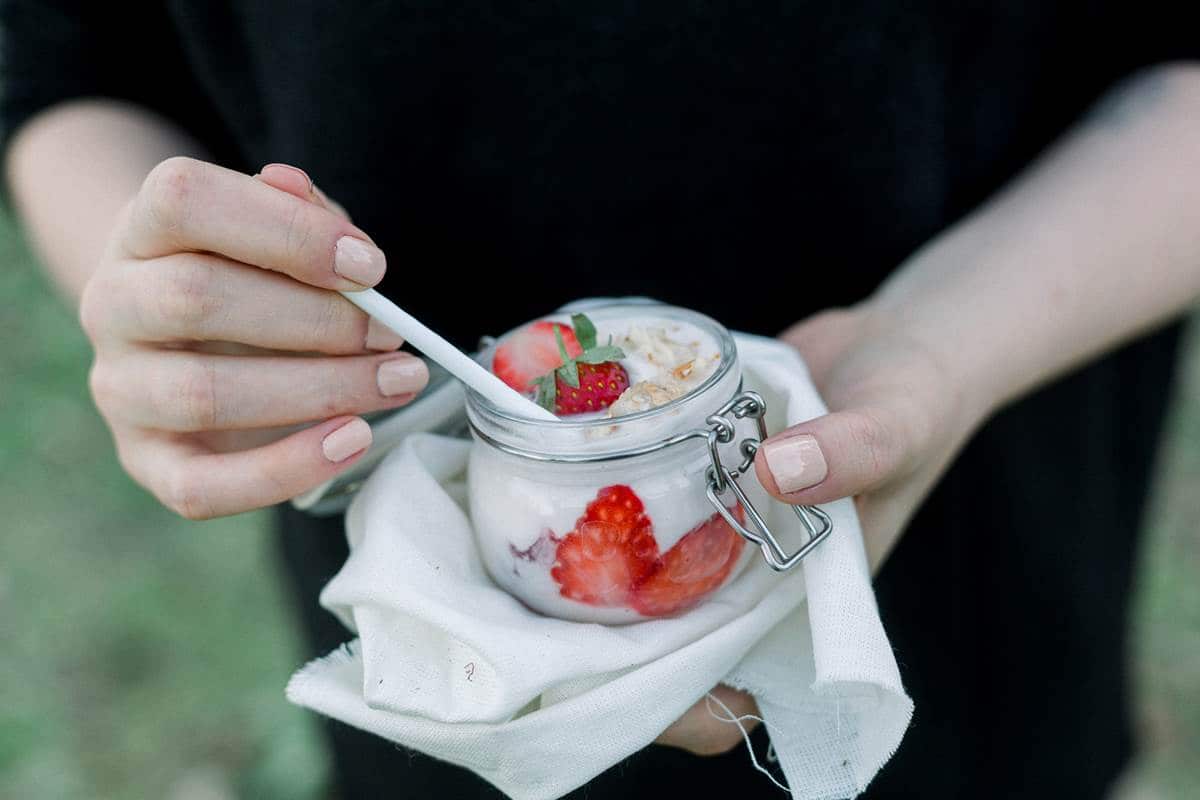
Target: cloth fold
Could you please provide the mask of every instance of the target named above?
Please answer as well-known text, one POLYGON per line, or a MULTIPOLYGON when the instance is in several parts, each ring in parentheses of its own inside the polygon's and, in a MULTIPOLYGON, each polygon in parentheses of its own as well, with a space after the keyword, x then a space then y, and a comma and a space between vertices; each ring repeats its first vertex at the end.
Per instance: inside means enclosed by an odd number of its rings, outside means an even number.
MULTIPOLYGON (((286 688, 291 701, 435 757, 469 768, 517 800, 558 798, 654 740, 657 735, 719 682, 754 694, 793 796, 822 800, 858 795, 896 749, 913 713, 876 608, 857 518, 849 499, 827 505, 835 531, 795 569, 780 576, 757 560, 701 605, 677 617, 610 626, 551 619, 530 610, 492 583, 478 555, 466 506, 465 471, 470 442, 431 434, 414 434, 405 439, 381 464, 351 505, 345 521, 351 556, 321 594, 321 603, 358 635, 347 646, 298 670, 286 688)), ((736 338, 747 386, 765 395, 770 430, 826 411, 795 351, 773 340, 741 335, 736 338)), ((788 508, 772 501, 764 512, 785 541, 800 541, 799 523, 788 508)))

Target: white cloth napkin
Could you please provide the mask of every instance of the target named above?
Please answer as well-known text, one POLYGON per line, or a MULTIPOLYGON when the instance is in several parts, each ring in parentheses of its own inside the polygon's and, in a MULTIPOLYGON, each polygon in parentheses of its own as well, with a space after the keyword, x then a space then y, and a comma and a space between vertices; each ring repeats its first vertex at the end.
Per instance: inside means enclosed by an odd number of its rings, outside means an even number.
MULTIPOLYGON (((469 442, 417 433, 398 446, 374 473, 347 512, 346 524, 351 553, 345 565, 323 591, 320 602, 359 635, 355 641, 297 671, 286 688, 289 700, 406 746, 472 770, 517 800, 559 798, 647 744, 720 681, 754 694, 794 797, 824 800, 858 795, 896 749, 913 710, 879 618, 853 503, 846 499, 826 506, 835 531, 792 572, 777 575, 758 559, 714 596, 681 616, 610 627, 541 617, 495 586, 480 562, 465 506, 465 471, 469 442)), ((803 364, 792 349, 763 337, 736 337, 748 387, 765 395, 770 430, 825 412, 803 364)), ((771 501, 765 511, 774 531, 785 529, 798 541, 799 524, 788 508, 771 501)))

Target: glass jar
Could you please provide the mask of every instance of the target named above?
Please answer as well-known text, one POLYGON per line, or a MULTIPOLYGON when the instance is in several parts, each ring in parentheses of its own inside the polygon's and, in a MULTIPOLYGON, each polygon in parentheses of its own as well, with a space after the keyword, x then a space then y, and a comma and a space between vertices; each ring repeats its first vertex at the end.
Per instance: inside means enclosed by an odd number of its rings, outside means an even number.
POLYGON ((787 569, 829 532, 828 517, 815 508, 796 510, 810 535, 803 552, 784 554, 756 509, 768 497, 753 477, 739 487, 737 477, 751 469, 756 443, 765 437, 762 398, 742 389, 742 371, 734 340, 725 328, 704 315, 674 306, 615 305, 589 309, 588 314, 598 328, 632 318, 688 323, 717 343, 720 359, 712 374, 688 394, 655 408, 614 418, 564 419, 553 422, 515 416, 470 391, 466 408, 474 441, 468 468, 469 508, 483 561, 496 583, 530 607, 550 616, 586 622, 621 623, 678 613, 698 603, 745 568, 756 549, 745 546, 747 539, 758 545, 772 568, 787 569))

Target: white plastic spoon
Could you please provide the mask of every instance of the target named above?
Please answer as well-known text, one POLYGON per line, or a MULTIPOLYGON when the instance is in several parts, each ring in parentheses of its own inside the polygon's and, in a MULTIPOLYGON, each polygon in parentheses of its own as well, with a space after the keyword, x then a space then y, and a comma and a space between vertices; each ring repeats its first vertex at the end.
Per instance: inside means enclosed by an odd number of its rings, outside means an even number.
POLYGON ((558 421, 555 415, 513 389, 470 357, 377 291, 369 290, 341 292, 344 296, 369 315, 388 327, 469 387, 485 397, 498 407, 519 416, 550 421, 558 421))

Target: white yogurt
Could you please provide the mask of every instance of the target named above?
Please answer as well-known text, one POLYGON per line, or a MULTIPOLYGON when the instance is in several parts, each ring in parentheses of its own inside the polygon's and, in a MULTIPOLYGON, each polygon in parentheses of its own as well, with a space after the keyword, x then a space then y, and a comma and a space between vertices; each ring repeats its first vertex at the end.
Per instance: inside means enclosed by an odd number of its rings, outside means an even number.
POLYGON ((715 337, 695 325, 683 321, 649 317, 607 322, 614 343, 624 351, 625 357, 619 361, 629 376, 630 386, 607 415, 613 417, 646 410, 684 396, 699 387, 721 362, 721 351, 715 337))

